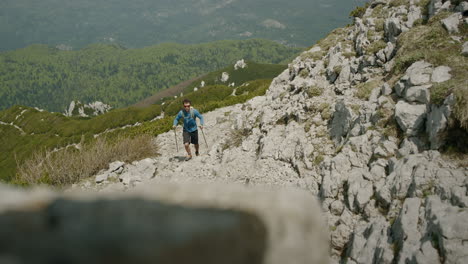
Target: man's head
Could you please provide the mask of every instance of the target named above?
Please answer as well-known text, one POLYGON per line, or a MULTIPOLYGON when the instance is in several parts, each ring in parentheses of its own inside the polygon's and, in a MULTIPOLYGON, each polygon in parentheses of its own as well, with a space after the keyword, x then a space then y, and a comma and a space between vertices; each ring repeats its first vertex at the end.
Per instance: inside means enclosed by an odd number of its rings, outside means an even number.
POLYGON ((189 99, 184 99, 183 102, 184 111, 185 110, 187 111, 190 110, 191 102, 189 99))

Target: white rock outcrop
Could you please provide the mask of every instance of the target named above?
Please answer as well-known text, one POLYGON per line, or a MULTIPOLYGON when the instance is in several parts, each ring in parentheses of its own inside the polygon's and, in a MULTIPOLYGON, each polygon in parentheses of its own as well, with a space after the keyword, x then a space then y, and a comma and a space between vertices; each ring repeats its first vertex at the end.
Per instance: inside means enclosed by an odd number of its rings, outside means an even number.
POLYGON ((238 61, 234 64, 234 70, 243 69, 246 67, 247 67, 247 65, 244 60, 245 59, 242 59, 238 61))

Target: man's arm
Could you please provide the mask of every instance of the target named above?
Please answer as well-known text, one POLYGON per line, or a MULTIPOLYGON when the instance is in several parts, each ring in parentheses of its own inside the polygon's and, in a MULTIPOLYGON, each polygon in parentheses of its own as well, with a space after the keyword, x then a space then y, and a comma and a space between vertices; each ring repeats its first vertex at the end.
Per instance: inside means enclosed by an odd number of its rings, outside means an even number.
POLYGON ((204 126, 204 119, 202 115, 197 111, 199 110, 195 110, 194 115, 200 119, 200 125, 203 126, 204 126))
POLYGON ((177 126, 177 125, 179 121, 181 117, 182 119, 182 115, 180 110, 179 112, 175 118, 173 122, 173 127, 177 126))

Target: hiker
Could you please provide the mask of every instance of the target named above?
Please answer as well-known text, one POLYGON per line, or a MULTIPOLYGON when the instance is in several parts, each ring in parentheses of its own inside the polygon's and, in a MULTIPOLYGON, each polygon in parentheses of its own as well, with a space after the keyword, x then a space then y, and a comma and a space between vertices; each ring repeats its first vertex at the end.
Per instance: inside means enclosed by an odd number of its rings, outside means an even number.
POLYGON ((183 140, 184 146, 187 152, 187 156, 185 160, 187 161, 191 159, 192 157, 190 146, 190 142, 195 145, 195 155, 198 156, 199 154, 198 132, 197 128, 196 117, 200 118, 200 129, 203 129, 204 121, 203 116, 195 109, 191 105, 191 101, 187 99, 184 99, 183 104, 183 110, 179 111, 179 112, 175 118, 173 124, 173 129, 175 129, 177 125, 180 118, 183 118, 183 140))

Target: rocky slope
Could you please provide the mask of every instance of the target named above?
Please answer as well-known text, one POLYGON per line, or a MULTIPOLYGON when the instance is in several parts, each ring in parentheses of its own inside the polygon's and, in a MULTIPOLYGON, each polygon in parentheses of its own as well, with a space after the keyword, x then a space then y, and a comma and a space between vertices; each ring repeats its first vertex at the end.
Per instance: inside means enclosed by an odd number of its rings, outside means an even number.
MULTIPOLYGON (((89 189, 107 192, 123 191, 154 182, 210 182, 241 183, 247 185, 262 185, 290 186, 307 190, 321 199, 323 211, 329 225, 332 261, 346 263, 468 263, 468 222, 468 169, 465 164, 448 159, 438 151, 446 145, 450 129, 463 123, 458 102, 463 99, 455 89, 435 105, 431 88, 460 78, 456 66, 467 62, 463 54, 467 39, 460 28, 466 27, 467 2, 433 0, 429 2, 376 0, 369 3, 361 17, 356 17, 354 25, 334 31, 325 39, 297 58, 274 80, 265 96, 255 98, 244 104, 221 109, 205 114, 206 145, 201 134, 202 155, 187 162, 181 162, 184 154, 180 145, 177 153, 173 131, 160 135, 155 139, 160 147, 160 156, 129 164, 118 162, 110 164, 109 170, 100 172, 94 179, 75 185, 72 189, 89 189), (416 25, 429 18, 450 34, 452 44, 457 47, 457 62, 450 65, 439 65, 420 58, 404 60, 399 38, 402 33, 411 31, 416 25)), ((466 131, 462 132, 459 141, 466 141, 466 131)), ((177 130, 177 137, 181 139, 181 130, 177 130)))

